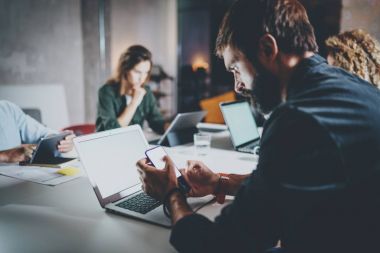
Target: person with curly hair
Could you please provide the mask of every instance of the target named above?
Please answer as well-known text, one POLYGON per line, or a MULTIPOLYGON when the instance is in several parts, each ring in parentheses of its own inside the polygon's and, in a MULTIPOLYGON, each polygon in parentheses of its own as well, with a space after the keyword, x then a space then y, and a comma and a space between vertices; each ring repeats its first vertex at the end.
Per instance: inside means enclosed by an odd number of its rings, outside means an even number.
POLYGON ((333 36, 327 39, 325 43, 328 51, 327 60, 329 64, 340 67, 356 75, 380 88, 380 44, 378 41, 365 31, 361 29, 357 29, 344 32, 338 35, 333 36))

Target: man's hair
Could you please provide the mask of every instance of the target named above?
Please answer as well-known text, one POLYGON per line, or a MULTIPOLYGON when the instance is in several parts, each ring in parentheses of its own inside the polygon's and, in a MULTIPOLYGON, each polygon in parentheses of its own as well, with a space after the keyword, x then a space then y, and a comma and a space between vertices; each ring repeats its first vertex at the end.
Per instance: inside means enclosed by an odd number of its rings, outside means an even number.
POLYGON ((345 32, 328 38, 325 43, 328 53, 334 60, 333 65, 337 66, 357 75, 380 88, 380 45, 378 41, 365 31, 360 29, 357 29, 345 32))
POLYGON ((259 40, 264 34, 270 34, 275 38, 280 51, 284 53, 291 53, 300 55, 308 51, 317 52, 318 48, 315 37, 313 28, 309 21, 306 11, 302 5, 296 0, 237 0, 225 15, 220 27, 216 42, 216 53, 220 58, 223 52, 226 47, 230 46, 242 52, 251 62, 255 57, 257 53, 259 40))

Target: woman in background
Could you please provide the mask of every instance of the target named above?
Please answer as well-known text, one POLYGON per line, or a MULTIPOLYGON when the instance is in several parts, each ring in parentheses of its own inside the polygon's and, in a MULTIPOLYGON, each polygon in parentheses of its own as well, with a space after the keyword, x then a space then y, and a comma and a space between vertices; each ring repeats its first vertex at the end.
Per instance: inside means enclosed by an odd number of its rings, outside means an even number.
POLYGON ((380 46, 379 42, 366 32, 360 29, 357 29, 345 32, 327 39, 325 43, 327 48, 328 55, 327 56, 328 64, 340 67, 354 74, 380 88, 380 46))
POLYGON ((149 79, 152 66, 152 56, 149 50, 140 45, 135 45, 128 48, 121 56, 119 60, 115 77, 108 80, 106 84, 101 87, 98 93, 98 101, 96 125, 97 131, 101 131, 136 124, 143 126, 144 120, 147 120, 150 127, 156 132, 160 134, 164 132, 164 128, 165 122, 157 106, 156 99, 151 91, 145 84, 149 79))

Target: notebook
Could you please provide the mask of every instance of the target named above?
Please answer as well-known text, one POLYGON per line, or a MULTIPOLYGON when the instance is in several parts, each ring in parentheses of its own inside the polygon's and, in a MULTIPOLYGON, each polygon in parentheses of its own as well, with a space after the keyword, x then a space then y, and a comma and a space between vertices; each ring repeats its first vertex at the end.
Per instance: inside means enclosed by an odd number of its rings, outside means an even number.
MULTIPOLYGON (((166 227, 171 227, 171 221, 165 216, 160 202, 145 194, 141 189, 141 185, 136 165, 137 161, 145 157, 145 151, 150 147, 147 142, 139 125, 134 125, 130 126, 81 136, 74 138, 74 144, 85 172, 86 172, 101 206, 108 211, 121 215, 134 218, 166 227)), ((195 200, 193 204, 193 208, 197 208, 211 200, 211 197, 195 200)))
POLYGON ((221 103, 220 106, 225 122, 228 127, 235 150, 242 152, 251 153, 257 153, 258 148, 260 140, 260 137, 256 123, 249 104, 247 101, 237 101, 233 102, 229 102, 221 103))

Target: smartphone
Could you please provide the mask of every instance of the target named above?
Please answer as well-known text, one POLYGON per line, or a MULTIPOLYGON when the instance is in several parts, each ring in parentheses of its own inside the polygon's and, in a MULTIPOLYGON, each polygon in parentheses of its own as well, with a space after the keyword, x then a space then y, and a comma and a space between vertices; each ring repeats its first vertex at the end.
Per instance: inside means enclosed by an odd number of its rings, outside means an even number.
MULTIPOLYGON (((165 167, 165 163, 163 160, 164 157, 168 155, 162 146, 156 146, 156 147, 146 150, 145 154, 154 167, 158 169, 164 169, 165 167)), ((189 192, 191 188, 184 178, 181 174, 177 166, 175 164, 175 171, 180 189, 185 193, 189 192)))

